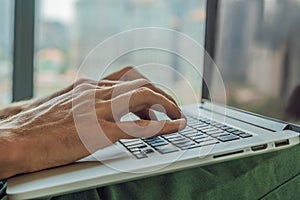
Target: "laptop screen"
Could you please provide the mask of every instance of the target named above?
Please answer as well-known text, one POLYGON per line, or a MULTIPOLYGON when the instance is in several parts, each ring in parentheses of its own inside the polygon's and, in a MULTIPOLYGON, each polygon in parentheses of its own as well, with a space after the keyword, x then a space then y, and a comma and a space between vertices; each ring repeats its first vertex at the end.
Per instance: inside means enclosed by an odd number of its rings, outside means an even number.
MULTIPOLYGON (((215 62, 222 76, 226 92, 225 102, 227 105, 293 123, 300 124, 300 105, 299 101, 300 97, 300 59, 299 55, 300 49, 300 1, 281 1, 263 0, 259 1, 237 0, 219 0, 218 4, 217 33, 216 37, 215 62)), ((218 93, 214 92, 212 98, 217 100, 225 98, 218 96, 218 93)))

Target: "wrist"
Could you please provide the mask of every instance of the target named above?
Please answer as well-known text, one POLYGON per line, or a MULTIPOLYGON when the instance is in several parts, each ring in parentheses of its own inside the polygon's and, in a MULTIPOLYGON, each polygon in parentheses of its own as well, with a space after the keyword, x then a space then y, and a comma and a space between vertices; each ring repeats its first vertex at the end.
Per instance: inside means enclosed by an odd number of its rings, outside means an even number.
POLYGON ((21 156, 19 146, 16 140, 13 135, 12 135, 6 131, 4 133, 1 129, 0 132, 0 179, 4 179, 12 176, 16 174, 20 171, 18 164, 20 162, 21 156))
POLYGON ((19 113, 24 109, 24 105, 20 103, 17 103, 3 109, 0 109, 0 120, 4 120, 19 113))

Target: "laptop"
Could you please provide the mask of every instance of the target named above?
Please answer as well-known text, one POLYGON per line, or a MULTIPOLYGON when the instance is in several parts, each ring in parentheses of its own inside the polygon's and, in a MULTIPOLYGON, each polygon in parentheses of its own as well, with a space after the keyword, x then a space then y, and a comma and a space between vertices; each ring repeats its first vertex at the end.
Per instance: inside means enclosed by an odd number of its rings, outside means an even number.
POLYGON ((299 131, 296 126, 292 126, 286 123, 270 119, 233 108, 226 108, 226 120, 224 123, 222 114, 215 113, 213 121, 211 118, 211 108, 214 107, 214 112, 224 109, 223 105, 217 105, 205 100, 198 104, 181 107, 188 118, 188 126, 180 132, 162 136, 142 139, 121 140, 114 145, 99 151, 94 155, 101 159, 102 163, 98 162, 92 162, 94 157, 88 157, 76 163, 70 165, 18 176, 8 180, 7 196, 11 199, 29 199, 80 191, 127 181, 168 173, 193 167, 201 166, 225 161, 284 149, 299 144, 299 131))
MULTIPOLYGON (((30 199, 64 194, 128 181, 172 172, 226 161, 280 150, 299 144, 300 127, 235 108, 226 106, 204 99, 199 103, 182 106, 182 109, 186 116, 188 124, 186 128, 180 132, 156 137, 126 140, 121 140, 115 144, 104 149, 98 151, 94 154, 70 165, 45 170, 33 173, 16 176, 8 180, 7 196, 11 199, 30 199), (102 162, 94 162, 96 158, 102 162)), ((211 13, 207 13, 206 49, 213 54, 210 44, 215 22, 211 13)), ((157 113, 157 118, 164 119, 164 115, 157 113)), ((207 90, 203 88, 203 93, 207 90)))

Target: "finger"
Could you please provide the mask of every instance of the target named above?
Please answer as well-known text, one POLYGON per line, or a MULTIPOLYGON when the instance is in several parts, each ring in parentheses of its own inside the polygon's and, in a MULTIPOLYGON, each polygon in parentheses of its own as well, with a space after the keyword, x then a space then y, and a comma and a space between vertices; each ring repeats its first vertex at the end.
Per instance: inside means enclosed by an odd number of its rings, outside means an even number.
POLYGON ((122 83, 122 81, 110 80, 106 79, 104 80, 100 80, 97 85, 101 87, 103 87, 107 86, 107 87, 122 83))
POLYGON ((137 79, 132 81, 126 82, 121 82, 118 84, 114 85, 114 86, 111 91, 111 98, 118 96, 121 94, 128 92, 132 90, 137 89, 141 87, 146 87, 156 92, 161 94, 169 99, 176 104, 175 100, 169 95, 167 93, 151 84, 148 80, 144 79, 137 79))
POLYGON ((153 91, 148 88, 143 87, 121 95, 115 98, 108 102, 111 109, 107 109, 107 115, 113 119, 117 119, 130 112, 134 113, 142 110, 148 108, 162 112, 166 113, 171 119, 178 119, 184 117, 184 116, 179 107, 167 98, 160 94, 153 91))
POLYGON ((148 108, 145 109, 137 112, 133 113, 138 116, 140 119, 145 120, 157 120, 156 113, 155 115, 154 111, 148 108))
POLYGON ((176 119, 178 120, 168 121, 155 121, 143 120, 131 121, 121 122, 111 123, 111 128, 112 128, 111 132, 113 132, 115 137, 119 139, 126 139, 139 138, 141 137, 146 138, 155 136, 177 132, 185 128, 186 124, 186 120, 184 119, 176 119))
POLYGON ((133 80, 142 78, 145 79, 147 78, 144 76, 135 69, 133 67, 129 66, 128 66, 116 72, 111 74, 104 78, 102 79, 113 80, 129 81, 133 80))
POLYGON ((161 94, 166 97, 170 100, 177 105, 176 101, 173 99, 173 97, 168 94, 161 89, 155 86, 149 82, 148 83, 144 85, 146 87, 153 90, 154 91, 161 94))
POLYGON ((162 94, 168 98, 176 104, 177 104, 175 100, 169 95, 162 90, 150 84, 147 78, 137 71, 137 70, 130 66, 128 66, 104 78, 104 79, 111 80, 128 81, 139 79, 143 79, 148 81, 148 83, 144 83, 150 85, 146 86, 156 91, 157 92, 162 94))

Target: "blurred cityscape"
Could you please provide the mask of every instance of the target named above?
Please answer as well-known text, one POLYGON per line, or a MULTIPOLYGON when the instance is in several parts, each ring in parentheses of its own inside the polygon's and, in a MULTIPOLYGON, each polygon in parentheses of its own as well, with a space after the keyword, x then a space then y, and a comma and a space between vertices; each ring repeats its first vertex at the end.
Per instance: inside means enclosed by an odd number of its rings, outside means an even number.
POLYGON ((218 34, 217 55, 216 62, 221 71, 225 83, 227 95, 227 104, 233 106, 248 110, 265 115, 285 120, 290 120, 289 113, 285 112, 291 95, 296 86, 300 84, 300 59, 299 55, 300 51, 300 1, 280 0, 257 0, 253 1, 241 0, 222 0, 220 7, 220 17, 218 34))
MULTIPOLYGON (((109 1, 99 0, 70 0, 70 6, 73 11, 72 20, 68 22, 55 19, 47 18, 44 14, 47 9, 44 4, 47 0, 38 1, 36 13, 37 15, 36 30, 36 53, 35 57, 36 81, 35 95, 39 96, 44 95, 54 90, 58 89, 75 80, 77 71, 83 61, 93 48, 108 38, 123 31, 144 27, 155 27, 168 28, 183 32, 191 37, 199 43, 204 45, 205 15, 205 0, 195 1, 171 0, 167 1, 161 0, 113 0, 109 1)), ((142 64, 148 63, 151 55, 142 54, 144 55, 130 55, 121 61, 117 63, 119 68, 129 65, 142 64)), ((116 42, 101 53, 107 56, 115 55, 125 45, 131 46, 136 41, 122 41, 122 44, 116 42)), ((87 76, 99 75, 99 67, 106 67, 100 66, 98 57, 93 63, 94 68, 87 72, 87 76)), ((178 66, 174 66, 174 62, 175 57, 171 55, 164 55, 165 64, 171 66, 173 62, 173 65, 176 70, 180 70, 178 66)), ((170 74, 170 77, 164 77, 172 81, 176 80, 176 74, 170 74)), ((51 3, 59 5, 59 1, 51 0, 51 3)), ((171 41, 169 45, 172 46, 174 41, 171 41)), ((152 36, 142 36, 145 37, 154 37, 152 36)))
POLYGON ((11 81, 12 77, 12 50, 13 42, 12 44, 13 38, 13 14, 12 9, 13 5, 12 1, 8 0, 0 0, 0 28, 1 32, 0 37, 0 78, 1 82, 0 87, 0 108, 1 106, 2 105, 7 104, 11 101, 12 87, 11 81))

